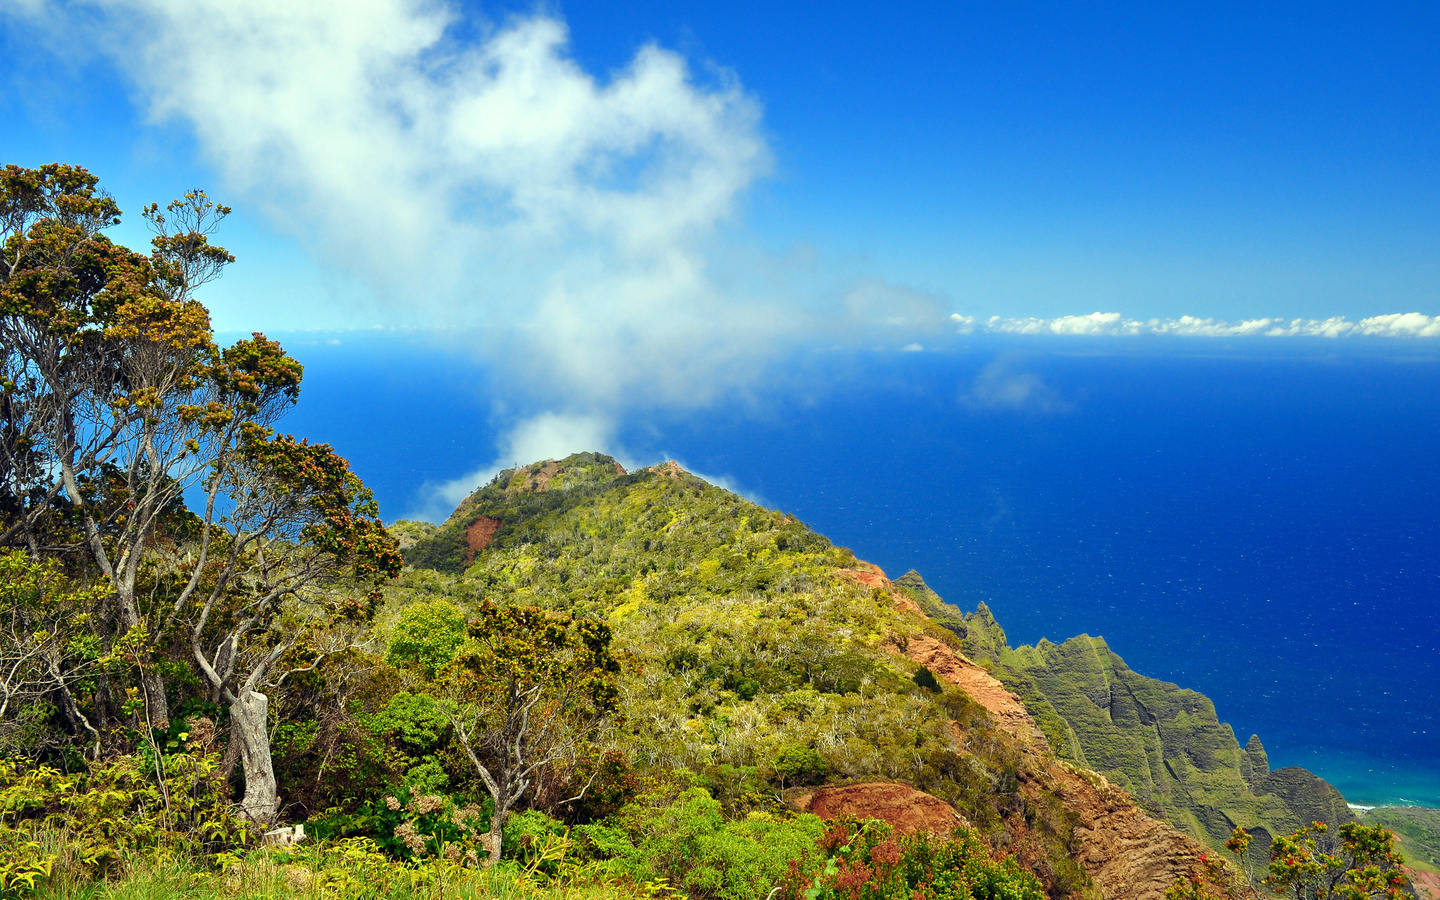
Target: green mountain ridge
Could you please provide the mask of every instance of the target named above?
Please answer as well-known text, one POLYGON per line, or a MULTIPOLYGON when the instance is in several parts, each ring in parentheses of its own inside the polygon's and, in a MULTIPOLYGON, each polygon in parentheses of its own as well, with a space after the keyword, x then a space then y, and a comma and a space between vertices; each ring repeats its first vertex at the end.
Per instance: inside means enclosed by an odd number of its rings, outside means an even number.
POLYGON ((1270 778, 1262 747, 1244 752, 1204 696, 1134 674, 1098 639, 1083 637, 1058 645, 1012 649, 986 607, 968 616, 941 601, 914 572, 890 586, 918 603, 930 620, 902 613, 887 590, 843 575, 866 565, 791 517, 755 505, 668 464, 628 473, 603 454, 586 453, 508 470, 474 492, 438 527, 404 523, 398 529, 411 568, 393 594, 401 605, 444 598, 463 606, 482 597, 504 604, 528 604, 605 619, 646 674, 624 686, 631 733, 624 738, 639 765, 710 773, 714 784, 770 777, 787 747, 813 750, 831 782, 882 778, 903 781, 946 799, 1001 845, 1019 840, 1061 893, 1086 892, 1086 877, 1070 857, 1076 818, 1026 798, 1020 783, 1045 777, 963 692, 951 688, 936 695, 894 646, 917 634, 935 636, 984 663, 1022 699, 1061 758, 1102 773, 1134 795, 1143 808, 1213 847, 1237 824, 1274 832, 1295 818, 1295 808, 1276 792, 1252 793, 1245 777, 1270 778), (956 753, 947 727, 966 722, 964 746, 956 753))
POLYGON ((895 595, 852 577, 864 564, 790 516, 758 506, 668 464, 625 474, 607 456, 579 454, 504 472, 466 498, 447 521, 433 528, 408 523, 399 528, 410 568, 390 593, 392 609, 443 599, 467 610, 484 597, 500 605, 528 604, 608 621, 616 644, 632 660, 621 686, 626 729, 612 738, 640 772, 686 772, 721 800, 731 815, 771 807, 776 791, 790 785, 881 780, 903 782, 950 802, 999 853, 1013 853, 1044 880, 1051 897, 1098 897, 1087 871, 1072 857, 1078 820, 1037 783, 1050 776, 972 700, 958 689, 917 684, 920 667, 898 652, 897 644, 924 633, 959 644, 947 630, 896 607, 895 595), (501 522, 469 562, 469 526, 482 520, 501 522))
POLYGON ((1004 631, 983 604, 969 615, 939 597, 913 570, 894 582, 933 619, 960 636, 965 652, 1020 696, 1060 757, 1095 770, 1127 790, 1145 809, 1219 851, 1238 825, 1256 836, 1250 852, 1256 862, 1263 860, 1271 838, 1317 820, 1337 825, 1356 819, 1338 790, 1301 767, 1272 770, 1258 735, 1241 747, 1230 726, 1219 720, 1213 702, 1198 692, 1136 673, 1100 638, 1081 634, 1058 645, 1045 639, 1035 646, 1009 647, 1004 631))

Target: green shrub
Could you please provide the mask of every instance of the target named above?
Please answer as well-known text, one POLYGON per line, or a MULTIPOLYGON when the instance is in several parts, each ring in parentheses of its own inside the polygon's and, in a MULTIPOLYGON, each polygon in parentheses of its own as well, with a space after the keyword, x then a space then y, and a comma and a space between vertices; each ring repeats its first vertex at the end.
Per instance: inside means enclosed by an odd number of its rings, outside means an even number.
POLYGON ((435 749, 452 726, 444 704, 427 694, 402 691, 390 698, 380 712, 363 720, 377 734, 391 733, 414 753, 423 754, 435 749))
POLYGON ((434 794, 421 794, 407 785, 380 799, 363 804, 355 814, 347 814, 337 809, 311 819, 307 824, 308 831, 318 840, 365 838, 393 859, 412 862, 440 858, 476 862, 483 853, 480 849, 482 835, 488 833, 489 808, 476 804, 458 805, 453 798, 434 794))
POLYGON ((386 659, 397 666, 412 666, 424 673, 427 678, 433 678, 438 670, 451 661, 467 638, 465 614, 457 607, 445 599, 416 603, 403 610, 392 634, 386 659))
POLYGON ((816 751, 811 747, 795 744, 790 744, 783 747, 777 756, 775 763, 775 771, 783 786, 790 785, 809 785, 822 783, 828 774, 828 766, 816 751))
POLYGON ((743 819, 725 822, 719 803, 700 787, 684 791, 673 805, 632 815, 627 823, 636 847, 627 869, 635 880, 663 879, 695 900, 744 900, 765 896, 783 880, 792 860, 814 852, 815 843, 825 831, 820 819, 809 814, 785 820, 765 813, 753 813, 743 819))
POLYGON ((514 861, 523 871, 551 878, 559 874, 569 852, 571 840, 569 830, 562 822, 539 810, 529 810, 509 816, 503 826, 502 853, 504 858, 514 861))
POLYGON ((135 756, 122 756, 82 774, 66 774, 45 766, 22 770, 14 761, 0 760, 0 850, 7 861, 0 871, 0 897, 35 889, 60 870, 71 881, 115 876, 128 858, 212 853, 244 843, 250 836, 244 824, 231 816, 225 786, 217 776, 218 758, 176 754, 149 761, 135 756))
POLYGON ((913 675, 913 681, 920 687, 933 693, 941 693, 943 688, 933 672, 927 667, 923 666, 913 675))

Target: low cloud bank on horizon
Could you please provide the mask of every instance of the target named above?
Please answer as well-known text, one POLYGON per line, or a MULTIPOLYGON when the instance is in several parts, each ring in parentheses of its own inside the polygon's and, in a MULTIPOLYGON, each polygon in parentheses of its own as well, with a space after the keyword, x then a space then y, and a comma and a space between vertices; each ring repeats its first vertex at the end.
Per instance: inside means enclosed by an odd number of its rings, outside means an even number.
POLYGON ((1176 318, 1128 319, 1118 312, 1088 314, 1050 318, 1010 318, 995 316, 985 319, 953 313, 950 318, 961 334, 980 332, 1022 335, 1084 335, 1107 336, 1158 335, 1215 337, 1246 336, 1286 337, 1299 336, 1334 338, 1349 336, 1408 337, 1425 338, 1440 337, 1440 316, 1430 316, 1417 312, 1380 315, 1352 321, 1345 317, 1332 317, 1325 319, 1303 319, 1259 318, 1233 322, 1212 318, 1200 318, 1186 315, 1176 318))

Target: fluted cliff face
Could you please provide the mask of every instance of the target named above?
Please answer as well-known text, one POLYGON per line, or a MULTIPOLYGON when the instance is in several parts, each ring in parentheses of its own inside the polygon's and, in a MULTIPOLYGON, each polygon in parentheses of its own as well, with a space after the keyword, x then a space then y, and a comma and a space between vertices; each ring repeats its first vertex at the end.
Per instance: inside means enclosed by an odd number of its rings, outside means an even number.
MULTIPOLYGON (((1059 759, 1021 697, 951 643, 926 636, 908 641, 905 654, 980 702, 1007 733, 1023 747, 1029 765, 1022 773, 1022 788, 1036 803, 1058 800, 1075 820, 1073 856, 1083 867, 1102 897, 1159 900, 1175 882, 1203 869, 1204 845, 1142 809, 1128 792, 1094 770, 1059 759)), ((898 604, 923 617, 936 598, 913 571, 895 585, 887 581, 885 586, 895 592, 898 604)))
POLYGON ((1256 836, 1251 852, 1255 862, 1263 862, 1271 835, 1291 832, 1316 819, 1337 825, 1355 818, 1338 791, 1306 770, 1290 767, 1271 772, 1268 757, 1258 735, 1241 747, 1230 727, 1219 720, 1212 701, 1197 692, 1136 673, 1101 638, 1081 635, 1058 645, 1044 640, 1038 646, 1009 647, 1003 631, 986 608, 967 615, 944 603, 913 571, 895 582, 918 606, 945 624, 960 637, 964 648, 1025 700, 1060 757, 1098 771, 1131 793, 1142 807, 1220 852, 1236 825, 1246 828, 1256 836))

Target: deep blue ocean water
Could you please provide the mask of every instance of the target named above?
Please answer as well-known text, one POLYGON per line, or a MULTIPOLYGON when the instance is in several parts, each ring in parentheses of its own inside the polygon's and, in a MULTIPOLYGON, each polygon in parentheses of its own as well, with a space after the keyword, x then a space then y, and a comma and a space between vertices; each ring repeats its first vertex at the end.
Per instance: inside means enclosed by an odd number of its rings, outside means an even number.
MULTIPOLYGON (((1320 344, 1085 343, 1052 340, 1028 344, 977 341, 945 352, 850 356, 807 363, 807 376, 787 379, 770 397, 693 412, 630 412, 621 424, 617 443, 631 460, 677 458, 693 471, 726 478, 755 499, 793 514, 894 577, 915 567, 944 598, 968 610, 986 601, 1014 644, 1100 634, 1137 671, 1207 693, 1241 741, 1258 732, 1274 765, 1303 765, 1331 781, 1355 804, 1440 802, 1440 358, 1416 342, 1351 350, 1320 344)), ((494 385, 482 366, 407 338, 348 339, 341 346, 286 344, 307 366, 304 396, 284 428, 337 445, 376 492, 388 521, 419 507, 421 486, 469 472, 495 457, 494 385)))

